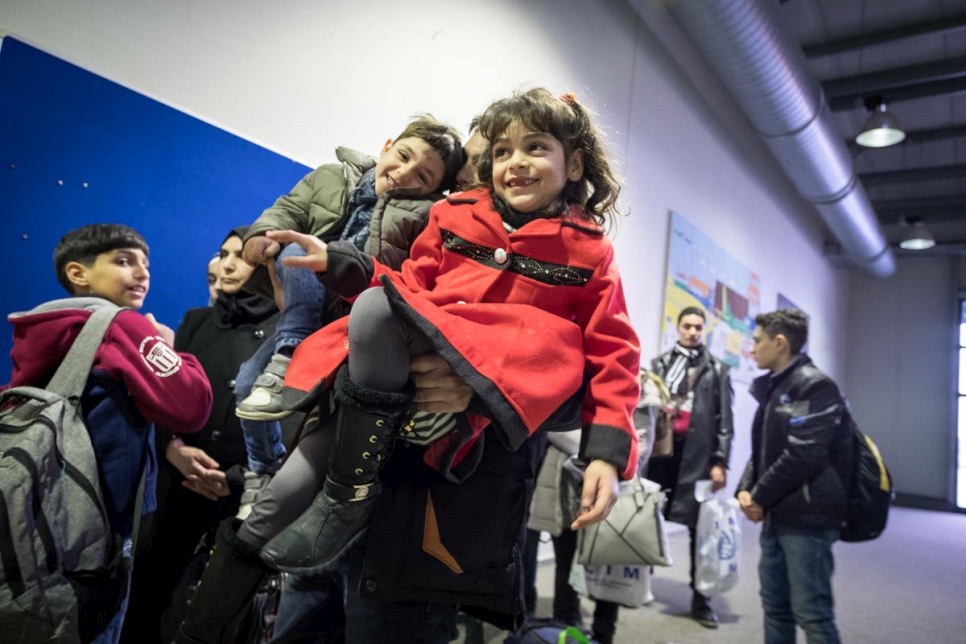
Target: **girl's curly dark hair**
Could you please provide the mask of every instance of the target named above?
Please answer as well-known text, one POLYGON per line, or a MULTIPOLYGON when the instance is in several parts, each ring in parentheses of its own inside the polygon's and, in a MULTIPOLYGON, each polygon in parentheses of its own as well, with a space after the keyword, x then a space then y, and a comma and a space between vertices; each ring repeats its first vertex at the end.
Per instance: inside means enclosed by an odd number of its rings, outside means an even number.
POLYGON ((567 159, 577 149, 583 150, 584 177, 577 181, 567 181, 561 196, 561 207, 580 205, 593 220, 601 225, 612 223, 618 212, 616 203, 621 187, 607 160, 601 134, 593 124, 587 111, 571 93, 558 98, 545 88, 535 88, 492 103, 480 117, 478 128, 488 143, 487 152, 480 157, 479 173, 481 182, 492 185, 492 142, 506 131, 511 124, 518 121, 534 131, 549 133, 561 142, 567 159))

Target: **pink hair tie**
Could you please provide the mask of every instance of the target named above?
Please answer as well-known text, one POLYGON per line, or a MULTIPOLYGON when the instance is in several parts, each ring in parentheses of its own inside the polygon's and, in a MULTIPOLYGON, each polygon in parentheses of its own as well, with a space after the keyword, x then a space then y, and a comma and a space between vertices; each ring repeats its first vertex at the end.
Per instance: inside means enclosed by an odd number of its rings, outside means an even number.
POLYGON ((573 105, 573 104, 576 99, 576 95, 572 92, 568 92, 561 95, 560 97, 563 101, 569 105, 573 105))

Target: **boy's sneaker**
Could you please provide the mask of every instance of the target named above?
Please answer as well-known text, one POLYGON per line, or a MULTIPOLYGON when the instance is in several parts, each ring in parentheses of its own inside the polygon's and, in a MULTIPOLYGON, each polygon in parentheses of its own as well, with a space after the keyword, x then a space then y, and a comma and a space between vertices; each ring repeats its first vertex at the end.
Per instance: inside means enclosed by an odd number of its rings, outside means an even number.
POLYGON ((291 361, 290 357, 275 353, 262 374, 256 379, 250 395, 240 402, 236 409, 236 415, 241 418, 252 420, 276 420, 284 418, 292 414, 294 410, 283 407, 281 394, 287 369, 291 361))
POLYGON ((235 518, 244 521, 252 511, 253 506, 258 499, 262 491, 271 479, 273 475, 268 473, 262 474, 245 469, 244 474, 244 484, 242 494, 240 500, 240 506, 235 518))

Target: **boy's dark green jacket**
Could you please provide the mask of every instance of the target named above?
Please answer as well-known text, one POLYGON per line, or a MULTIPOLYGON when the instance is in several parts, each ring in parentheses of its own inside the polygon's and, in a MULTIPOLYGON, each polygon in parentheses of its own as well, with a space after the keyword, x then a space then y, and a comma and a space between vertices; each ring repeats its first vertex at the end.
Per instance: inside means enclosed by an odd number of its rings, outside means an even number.
MULTIPOLYGON (((338 239, 350 214, 348 207, 349 195, 364 174, 376 165, 376 160, 362 153, 340 146, 335 152, 339 163, 323 165, 305 176, 287 195, 283 195, 256 220, 249 229, 244 241, 272 230, 290 230, 313 235, 327 242, 338 239)), ((412 243, 426 225, 430 208, 435 201, 444 198, 440 193, 411 199, 380 198, 374 207, 366 252, 383 263, 397 269, 408 256, 412 243)), ((266 266, 259 265, 243 288, 269 298, 274 295, 266 266)))

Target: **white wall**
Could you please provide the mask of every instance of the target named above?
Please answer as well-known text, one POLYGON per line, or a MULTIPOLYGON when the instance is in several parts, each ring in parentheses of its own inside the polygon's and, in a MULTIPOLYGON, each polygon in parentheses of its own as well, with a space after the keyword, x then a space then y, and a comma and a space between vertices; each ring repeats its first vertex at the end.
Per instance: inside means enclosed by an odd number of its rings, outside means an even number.
MULTIPOLYGON (((718 91, 696 65, 683 70, 664 49, 670 30, 643 23, 638 15, 654 11, 649 0, 528 0, 412 0, 405 2, 326 0, 228 0, 148 2, 144 0, 6 0, 0 4, 0 28, 46 51, 309 165, 329 162, 337 144, 374 152, 416 112, 425 110, 462 127, 489 102, 520 87, 542 84, 557 92, 572 90, 596 108, 627 181, 623 204, 632 212, 615 233, 631 313, 647 359, 657 352, 670 208, 680 212, 761 277, 763 310, 773 309, 779 290, 806 310, 813 321, 811 352, 817 363, 839 379, 845 374, 848 278, 821 258, 821 228, 773 165, 763 147, 724 96, 713 109, 703 98, 718 91)), ((748 455, 748 430, 754 408, 745 384, 737 383, 735 468, 740 469, 748 455)))
POLYGON ((852 277, 850 309, 851 324, 846 343, 849 354, 846 387, 856 418, 877 444, 890 468, 897 492, 945 500, 949 498, 950 475, 955 456, 951 441, 954 424, 954 363, 958 330, 956 326, 956 260, 948 257, 931 258, 898 258, 896 275, 888 281, 875 281, 856 274, 852 277))

